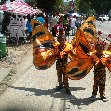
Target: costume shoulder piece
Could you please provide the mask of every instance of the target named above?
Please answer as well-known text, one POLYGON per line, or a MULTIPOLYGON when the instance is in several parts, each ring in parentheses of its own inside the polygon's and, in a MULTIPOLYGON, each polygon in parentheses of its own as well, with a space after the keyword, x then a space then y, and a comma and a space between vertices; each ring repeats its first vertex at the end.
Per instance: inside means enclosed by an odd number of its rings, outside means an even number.
POLYGON ((89 43, 86 38, 83 31, 82 30, 78 28, 76 34, 76 42, 75 51, 77 56, 76 60, 72 61, 69 62, 66 67, 66 71, 67 77, 73 80, 78 80, 84 78, 89 72, 92 68, 93 66, 93 64, 91 64, 91 58, 88 54, 90 53, 90 47, 89 43))
POLYGON ((65 42, 66 47, 65 47, 64 51, 68 51, 73 49, 73 48, 72 44, 71 44, 67 42, 65 42))
POLYGON ((35 27, 39 25, 43 25, 37 20, 33 19, 31 20, 32 26, 33 31, 35 27))

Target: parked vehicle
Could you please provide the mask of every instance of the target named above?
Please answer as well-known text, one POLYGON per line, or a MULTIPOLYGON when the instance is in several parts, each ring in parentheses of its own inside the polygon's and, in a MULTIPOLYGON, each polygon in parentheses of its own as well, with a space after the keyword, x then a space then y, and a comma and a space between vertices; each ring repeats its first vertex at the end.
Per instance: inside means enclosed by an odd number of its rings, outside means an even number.
POLYGON ((111 9, 108 14, 109 18, 109 21, 111 21, 111 9))
POLYGON ((101 15, 98 17, 98 20, 103 21, 108 21, 109 20, 109 16, 107 15, 103 15, 105 14, 101 15))
POLYGON ((106 39, 106 40, 111 41, 111 34, 109 34, 107 38, 106 39))

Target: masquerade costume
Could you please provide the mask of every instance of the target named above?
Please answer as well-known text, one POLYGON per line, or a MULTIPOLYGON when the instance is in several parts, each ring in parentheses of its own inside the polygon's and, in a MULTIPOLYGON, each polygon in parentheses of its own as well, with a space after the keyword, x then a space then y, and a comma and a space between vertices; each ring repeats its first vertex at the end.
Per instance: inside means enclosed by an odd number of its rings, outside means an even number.
MULTIPOLYGON (((95 96, 97 95, 98 87, 99 87, 100 98, 101 96, 102 98, 105 94, 104 95, 105 89, 106 73, 105 66, 104 64, 103 64, 101 60, 99 62, 98 64, 95 60, 94 67, 94 82, 92 95, 96 95, 95 96), (97 63, 97 64, 96 65, 96 63, 97 63)), ((98 56, 96 52, 95 55, 96 57, 97 55, 100 60, 101 58, 103 55, 102 56, 98 56)))
POLYGON ((56 66, 57 74, 58 78, 59 86, 57 86, 55 90, 58 91, 62 89, 64 87, 66 91, 66 94, 71 95, 71 93, 69 89, 69 85, 68 80, 66 73, 66 67, 68 60, 68 54, 72 48, 72 45, 67 42, 66 41, 64 35, 62 35, 63 33, 62 34, 63 29, 60 29, 60 35, 58 37, 60 44, 58 47, 58 53, 56 57, 57 57, 56 60, 57 58, 56 66))
POLYGON ((105 92, 105 88, 106 74, 106 68, 105 70, 106 66, 105 66, 107 63, 107 59, 106 61, 105 54, 103 52, 104 48, 103 50, 104 45, 104 41, 103 43, 98 42, 100 43, 97 42, 96 46, 95 44, 96 49, 96 53, 95 51, 92 55, 93 58, 92 58, 94 61, 94 82, 92 95, 91 100, 93 100, 93 102, 96 98, 97 93, 98 89, 99 86, 99 88, 100 98, 104 101, 106 101, 105 92))
MULTIPOLYGON (((92 94, 95 95, 97 94, 98 87, 99 85, 99 90, 101 99, 103 100, 105 88, 106 73, 105 68, 106 66, 110 72, 111 71, 111 52, 107 51, 103 51, 103 54, 100 56, 99 57, 97 53, 90 54, 92 53, 90 52, 95 50, 95 46, 92 50, 90 43, 93 43, 94 46, 97 41, 96 30, 95 23, 96 19, 92 16, 93 17, 89 17, 77 30, 75 36, 72 41, 71 44, 67 42, 65 42, 63 47, 61 47, 61 43, 58 43, 50 33, 44 26, 37 22, 33 21, 33 34, 32 32, 33 40, 33 62, 35 67, 40 70, 46 70, 46 69, 51 67, 56 60, 57 60, 56 65, 57 72, 59 85, 56 89, 57 91, 63 88, 67 89, 66 92, 67 94, 71 94, 69 89, 68 78, 72 79, 73 80, 79 80, 85 77, 90 71, 93 67, 94 65, 94 81, 93 90, 92 94), (94 58, 95 63, 93 65, 92 62, 92 58, 94 58), (72 61, 68 62, 67 61, 68 57, 72 59, 69 59, 72 61), (57 51, 57 55, 55 49, 58 48, 56 49, 60 51, 57 51), (70 55, 70 52, 75 53, 70 55), (107 62, 107 60, 110 61, 110 62, 107 62), (105 54, 105 58, 104 56, 105 54)), ((61 33, 62 35, 62 31, 61 29, 61 33)), ((63 37, 63 35, 60 36, 63 37)))
MULTIPOLYGON (((65 49, 61 49, 60 45, 58 49, 59 49, 59 52, 57 56, 56 68, 58 77, 59 86, 63 86, 64 84, 64 87, 68 88, 69 86, 68 82, 68 78, 66 76, 65 71, 67 63, 68 57, 68 52, 64 52, 66 53, 61 57, 61 56, 60 52, 64 50, 65 49), (62 78, 63 79, 63 83, 62 80, 62 78), (63 75, 63 78, 62 77, 63 75)), ((65 42, 65 47, 67 47, 68 43, 65 42)))

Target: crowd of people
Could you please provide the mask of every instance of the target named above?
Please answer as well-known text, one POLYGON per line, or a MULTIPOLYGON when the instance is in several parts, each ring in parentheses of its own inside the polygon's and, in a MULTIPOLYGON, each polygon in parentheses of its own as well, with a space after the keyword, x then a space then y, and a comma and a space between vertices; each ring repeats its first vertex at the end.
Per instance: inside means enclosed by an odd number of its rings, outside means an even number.
POLYGON ((72 35, 76 34, 75 33, 76 28, 80 26, 81 22, 81 18, 76 17, 76 15, 72 16, 71 16, 67 14, 61 14, 57 13, 51 14, 43 13, 32 15, 26 15, 28 16, 21 15, 15 16, 17 15, 9 14, 8 12, 8 15, 6 14, 5 13, 4 18, 2 22, 2 33, 5 34, 7 32, 11 33, 10 34, 10 39, 12 36, 12 38, 16 36, 17 34, 18 38, 20 37, 24 37, 31 42, 32 28, 31 20, 34 19, 35 19, 42 23, 51 33, 55 38, 59 32, 59 28, 63 27, 65 31, 65 35, 69 35, 69 31, 72 31, 72 35), (14 33, 15 31, 15 26, 17 30, 16 33, 14 33))
POLYGON ((57 32, 59 32, 58 29, 62 27, 63 27, 65 31, 65 35, 68 35, 70 30, 71 32, 72 30, 72 35, 74 35, 76 28, 80 26, 81 22, 81 18, 77 17, 76 15, 72 16, 71 16, 68 14, 52 14, 51 16, 50 14, 49 24, 50 22, 49 27, 50 31, 51 30, 53 36, 56 36, 57 32))

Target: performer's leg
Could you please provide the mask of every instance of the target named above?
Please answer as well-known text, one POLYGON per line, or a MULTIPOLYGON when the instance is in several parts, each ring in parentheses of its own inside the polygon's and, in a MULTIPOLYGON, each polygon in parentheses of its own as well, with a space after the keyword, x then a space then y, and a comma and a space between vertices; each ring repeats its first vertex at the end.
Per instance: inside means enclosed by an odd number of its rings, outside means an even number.
POLYGON ((107 98, 105 96, 105 86, 106 76, 106 72, 105 68, 103 69, 102 70, 100 74, 101 75, 99 79, 99 90, 100 96, 102 100, 102 101, 106 102, 107 100, 107 98))
POLYGON ((58 71, 57 69, 57 74, 58 78, 59 86, 57 86, 55 90, 58 91, 62 89, 63 89, 63 85, 62 78, 62 70, 60 68, 58 71))
POLYGON ((95 96, 97 95, 98 87, 98 77, 94 77, 94 82, 92 95, 96 95, 95 96))
POLYGON ((59 86, 63 86, 62 77, 62 70, 57 70, 57 74, 58 78, 59 86))
POLYGON ((104 84, 100 84, 99 86, 99 90, 100 96, 102 101, 104 102, 108 101, 106 97, 105 96, 105 82, 104 84))
POLYGON ((105 83, 103 84, 100 83, 99 85, 99 89, 100 97, 106 96, 105 95, 105 83))
POLYGON ((93 86, 93 90, 92 95, 95 95, 96 97, 98 89, 98 84, 94 84, 93 86))
POLYGON ((92 101, 95 101, 96 99, 96 97, 98 89, 98 77, 94 77, 94 81, 93 90, 91 98, 92 101))
POLYGON ((72 35, 76 34, 75 33, 75 29, 76 28, 72 27, 72 35))
POLYGON ((71 95, 71 90, 70 92, 69 86, 68 79, 64 71, 63 76, 63 82, 66 93, 66 94, 71 95))
POLYGON ((105 96, 104 91, 105 93, 105 85, 106 77, 106 73, 105 69, 101 71, 101 75, 99 81, 99 89, 100 97, 105 96))
POLYGON ((106 75, 104 73, 104 76, 103 74, 99 84, 99 90, 100 96, 102 100, 102 101, 106 102, 107 100, 107 98, 105 96, 105 87, 106 75))

